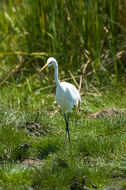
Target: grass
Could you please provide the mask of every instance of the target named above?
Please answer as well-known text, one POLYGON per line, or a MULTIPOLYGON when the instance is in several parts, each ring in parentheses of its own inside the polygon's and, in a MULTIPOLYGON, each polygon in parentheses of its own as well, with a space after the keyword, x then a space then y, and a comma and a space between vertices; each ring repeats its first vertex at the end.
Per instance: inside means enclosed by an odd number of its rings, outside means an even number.
POLYGON ((64 119, 60 110, 52 116, 53 112, 58 109, 57 104, 54 104, 55 99, 55 95, 52 94, 45 96, 46 91, 43 93, 39 93, 36 95, 37 90, 30 93, 28 89, 23 90, 24 87, 19 87, 14 84, 11 87, 10 96, 5 96, 5 92, 10 91, 10 86, 6 86, 1 89, 0 101, 2 106, 0 112, 0 116, 1 120, 0 125, 0 157, 1 161, 0 168, 0 187, 3 189, 29 189, 29 187, 36 189, 67 189, 74 188, 77 184, 77 188, 82 188, 84 175, 86 179, 85 184, 89 189, 94 189, 94 185, 100 190, 108 187, 115 186, 115 179, 118 180, 118 184, 120 188, 125 189, 125 170, 126 130, 126 124, 125 113, 118 112, 117 116, 114 114, 107 117, 102 115, 100 118, 90 119, 88 114, 110 107, 114 107, 118 109, 126 108, 125 99, 125 95, 126 91, 125 84, 122 84, 121 90, 111 86, 104 90, 99 90, 101 96, 92 91, 89 95, 84 94, 82 97, 81 111, 77 114, 74 110, 70 116, 71 148, 68 141, 66 147, 64 147, 65 130, 64 119), (26 122, 30 122, 30 121, 38 123, 42 126, 43 133, 37 136, 35 134, 37 128, 34 128, 33 132, 26 130, 26 122), (46 104, 41 103, 43 98, 46 104), (29 160, 32 160, 30 164, 27 164, 29 160))

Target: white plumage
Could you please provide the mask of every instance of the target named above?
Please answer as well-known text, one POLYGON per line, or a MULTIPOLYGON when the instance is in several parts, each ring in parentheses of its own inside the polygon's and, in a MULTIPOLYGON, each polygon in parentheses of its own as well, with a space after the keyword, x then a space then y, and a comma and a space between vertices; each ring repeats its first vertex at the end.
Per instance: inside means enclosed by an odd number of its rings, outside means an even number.
POLYGON ((54 75, 56 82, 57 87, 56 88, 56 98, 57 102, 60 106, 64 114, 66 125, 66 129, 65 144, 66 142, 67 132, 68 134, 69 140, 70 142, 69 126, 68 127, 69 119, 69 113, 71 112, 72 108, 74 105, 78 105, 78 104, 81 100, 79 92, 74 85, 71 84, 67 82, 60 82, 58 78, 58 65, 56 59, 52 57, 50 57, 47 61, 47 62, 41 70, 41 71, 45 69, 48 65, 49 68, 51 65, 54 65, 54 75), (64 112, 68 112, 68 116, 66 119, 66 113, 64 112))
POLYGON ((80 100, 80 96, 78 90, 71 84, 67 82, 61 82, 60 85, 57 86, 56 91, 56 98, 57 102, 60 106, 64 113, 65 111, 70 112, 71 112, 71 110, 73 106, 78 104, 80 100))

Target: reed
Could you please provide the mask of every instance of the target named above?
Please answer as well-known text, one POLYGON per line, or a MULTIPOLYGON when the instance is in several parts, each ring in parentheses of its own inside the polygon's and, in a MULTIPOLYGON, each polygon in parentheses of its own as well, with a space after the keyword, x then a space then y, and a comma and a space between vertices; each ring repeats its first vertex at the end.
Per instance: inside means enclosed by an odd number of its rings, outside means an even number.
MULTIPOLYGON (((60 0, 62 1, 54 0, 37 0, 35 1, 31 0, 25 1, 16 0, 4 1, 0 0, 0 13, 1 11, 0 24, 1 28, 0 35, 0 65, 4 65, 4 61, 10 67, 17 64, 15 56, 9 55, 4 55, 8 52, 24 52, 27 54, 37 52, 42 52, 45 54, 39 57, 45 61, 48 55, 55 56, 59 62, 64 71, 71 67, 72 72, 78 73, 81 68, 88 62, 87 68, 85 72, 85 77, 89 72, 94 71, 93 78, 100 80, 104 79, 109 73, 110 79, 114 75, 117 81, 120 75, 120 72, 125 72, 125 64, 124 62, 125 54, 124 50, 125 46, 125 34, 126 28, 125 24, 126 12, 123 7, 125 7, 125 0, 116 1, 112 0, 101 1, 89 0, 77 0, 79 1, 71 0, 60 0)), ((42 60, 35 56, 32 62, 38 61, 36 62, 41 65, 42 60)), ((31 57, 27 55, 22 55, 27 62, 31 57)), ((32 69, 28 69, 30 73, 32 69)), ((31 68, 31 64, 28 65, 31 68)))

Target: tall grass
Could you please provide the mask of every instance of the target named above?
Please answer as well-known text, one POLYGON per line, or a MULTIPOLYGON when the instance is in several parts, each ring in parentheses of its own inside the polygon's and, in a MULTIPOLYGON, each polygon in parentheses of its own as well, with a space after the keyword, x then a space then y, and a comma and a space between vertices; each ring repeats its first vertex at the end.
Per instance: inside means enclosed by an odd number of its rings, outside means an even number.
POLYGON ((0 19, 0 24, 1 28, 0 35, 0 64, 3 69, 0 75, 2 80, 3 75, 6 74, 6 70, 19 62, 17 55, 10 55, 10 52, 23 52, 27 54, 23 56, 25 62, 31 59, 28 65, 26 63, 24 67, 28 67, 29 72, 33 71, 31 63, 35 62, 42 66, 42 61, 44 62, 48 55, 55 56, 60 64, 63 70, 71 69, 76 74, 81 71, 86 63, 89 62, 85 73, 85 78, 91 72, 96 75, 93 75, 95 80, 102 81, 106 75, 107 79, 109 74, 115 74, 117 80, 121 71, 125 72, 125 54, 124 50, 125 46, 125 32, 126 28, 125 24, 126 18, 125 4, 125 0, 116 1, 112 0, 101 1, 89 0, 81 0, 77 1, 73 0, 60 0, 62 1, 54 0, 55 1, 50 0, 46 1, 38 0, 34 1, 32 0, 24 1, 16 0, 4 1, 0 0, 0 10, 1 14, 0 19), (37 54, 31 57, 31 52, 37 52, 37 54), (38 54, 41 52, 45 53, 42 55, 38 54))

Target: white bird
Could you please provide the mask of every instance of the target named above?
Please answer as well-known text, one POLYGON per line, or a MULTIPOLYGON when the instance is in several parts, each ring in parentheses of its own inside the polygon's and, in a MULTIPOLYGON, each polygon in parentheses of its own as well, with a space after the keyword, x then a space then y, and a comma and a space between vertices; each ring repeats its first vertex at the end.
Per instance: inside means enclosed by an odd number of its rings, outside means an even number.
POLYGON ((74 85, 71 84, 67 82, 60 82, 58 76, 58 65, 56 59, 52 57, 50 57, 47 61, 47 62, 41 69, 42 72, 47 66, 49 67, 53 65, 54 65, 54 75, 56 83, 56 98, 57 102, 62 110, 63 111, 66 125, 66 131, 65 140, 64 144, 66 144, 66 140, 67 136, 68 133, 69 143, 70 141, 69 124, 69 115, 74 105, 78 105, 80 103, 81 99, 79 92, 74 85), (67 118, 66 116, 66 111, 68 114, 67 118))

